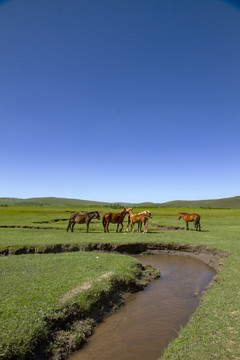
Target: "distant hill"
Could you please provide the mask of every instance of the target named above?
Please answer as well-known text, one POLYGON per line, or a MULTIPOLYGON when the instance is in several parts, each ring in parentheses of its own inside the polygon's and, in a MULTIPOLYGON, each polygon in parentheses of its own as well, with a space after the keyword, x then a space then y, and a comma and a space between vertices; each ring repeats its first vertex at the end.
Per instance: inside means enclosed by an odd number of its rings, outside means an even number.
POLYGON ((199 200, 192 201, 182 200, 171 201, 160 204, 159 205, 160 207, 169 208, 221 208, 236 209, 240 209, 240 196, 236 196, 234 197, 225 198, 219 199, 199 200))
POLYGON ((35 206, 40 206, 61 207, 79 207, 100 206, 105 206, 107 202, 101 202, 84 200, 76 199, 61 198, 51 197, 44 197, 42 198, 30 198, 26 199, 12 198, 0 198, 0 206, 8 205, 9 206, 14 205, 14 206, 18 205, 20 206, 24 205, 35 206))
POLYGON ((151 208, 157 207, 158 208, 221 208, 236 209, 240 209, 240 195, 235 197, 225 198, 220 199, 200 200, 191 201, 187 200, 180 200, 172 201, 161 203, 145 202, 141 203, 113 203, 94 201, 76 199, 62 198, 51 197, 35 198, 22 199, 16 198, 8 198, 6 197, 0 198, 0 206, 21 206, 25 205, 34 206, 64 207, 101 207, 108 206, 114 208, 118 208, 121 206, 129 207, 128 206, 134 207, 151 208))

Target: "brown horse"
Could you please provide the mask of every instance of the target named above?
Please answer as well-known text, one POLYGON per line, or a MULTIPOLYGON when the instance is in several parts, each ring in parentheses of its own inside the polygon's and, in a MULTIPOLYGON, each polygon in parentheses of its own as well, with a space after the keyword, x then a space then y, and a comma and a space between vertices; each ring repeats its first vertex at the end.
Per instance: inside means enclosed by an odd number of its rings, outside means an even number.
POLYGON ((100 216, 97 210, 92 212, 81 212, 71 215, 67 229, 67 232, 71 227, 71 232, 73 232, 74 225, 77 223, 79 224, 83 224, 86 223, 86 231, 88 234, 89 230, 89 224, 93 218, 100 220, 100 216))
POLYGON ((137 223, 138 225, 138 232, 141 232, 142 224, 144 225, 144 229, 143 233, 145 233, 147 232, 148 224, 148 219, 149 217, 152 218, 151 212, 149 211, 143 211, 142 213, 136 214, 133 213, 132 209, 129 209, 129 215, 130 219, 131 227, 132 232, 134 232, 134 224, 137 223))
POLYGON ((117 227, 116 232, 118 232, 119 224, 121 224, 122 228, 121 226, 120 232, 122 231, 123 227, 123 221, 125 216, 129 211, 131 209, 128 209, 124 208, 121 212, 117 213, 106 213, 102 215, 102 223, 104 228, 104 232, 109 232, 109 223, 117 223, 117 227))
POLYGON ((183 218, 186 224, 186 230, 189 230, 188 223, 194 221, 194 225, 197 232, 198 229, 199 231, 201 230, 200 225, 200 215, 196 213, 188 214, 190 213, 179 213, 177 219, 183 218))
MULTIPOLYGON (((148 210, 144 210, 146 211, 139 212, 138 215, 143 215, 141 214, 148 215, 151 219, 152 217, 151 212, 148 210)), ((131 221, 130 220, 130 214, 129 214, 128 218, 126 231, 128 232, 129 230, 129 225, 131 221)), ((138 233, 140 229, 140 233, 141 232, 142 228, 142 222, 139 222, 138 225, 138 233)))

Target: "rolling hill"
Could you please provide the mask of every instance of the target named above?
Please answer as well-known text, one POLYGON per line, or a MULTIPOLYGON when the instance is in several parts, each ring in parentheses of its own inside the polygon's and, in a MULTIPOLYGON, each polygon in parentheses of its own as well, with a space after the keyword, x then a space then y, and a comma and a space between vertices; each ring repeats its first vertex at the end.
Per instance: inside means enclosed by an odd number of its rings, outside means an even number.
POLYGON ((236 209, 240 209, 240 196, 236 196, 234 197, 225 198, 219 199, 199 200, 192 201, 184 200, 179 200, 167 202, 158 205, 161 207, 168 208, 223 208, 236 209))
POLYGON ((21 206, 25 205, 34 206, 41 206, 62 207, 78 207, 99 206, 105 206, 106 204, 105 202, 101 202, 84 200, 77 199, 59 198, 54 197, 32 198, 25 199, 13 198, 9 198, 5 197, 7 198, 0 198, 0 206, 7 206, 17 206, 17 205, 21 206))
MULTIPOLYGON (((25 199, 2 197, 4 198, 0 198, 0 206, 22 206, 26 205, 33 206, 65 207, 99 207, 108 206, 117 208, 116 203, 112 203, 95 201, 83 200, 79 199, 59 198, 53 197, 31 198, 25 199)), ((221 208, 236 209, 240 209, 240 196, 233 197, 219 199, 199 200, 192 201, 186 200, 180 200, 172 201, 161 203, 145 202, 141 203, 117 203, 127 207, 130 206, 135 207, 150 208, 154 207, 163 208, 221 208)))

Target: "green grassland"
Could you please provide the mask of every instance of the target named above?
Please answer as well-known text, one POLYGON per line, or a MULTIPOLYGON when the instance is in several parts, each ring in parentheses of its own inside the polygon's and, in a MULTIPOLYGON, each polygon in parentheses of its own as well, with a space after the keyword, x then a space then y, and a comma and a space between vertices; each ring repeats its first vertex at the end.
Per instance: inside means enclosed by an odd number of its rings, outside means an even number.
POLYGON ((85 252, 52 254, 40 255, 26 255, 12 256, 1 258, 0 265, 1 273, 0 286, 1 290, 0 351, 0 356, 5 359, 14 358, 30 358, 32 346, 40 340, 47 338, 49 330, 49 319, 55 318, 62 321, 67 317, 68 308, 66 303, 72 301, 71 307, 79 306, 82 310, 88 310, 93 302, 97 301, 103 291, 108 294, 112 283, 117 279, 126 282, 132 281, 139 273, 139 269, 136 265, 137 261, 130 257, 108 254, 100 254, 85 252), (63 305, 60 300, 73 289, 88 283, 93 284, 99 277, 102 281, 96 283, 92 290, 85 291, 74 299, 70 296, 63 305), (101 278, 105 273, 107 278, 101 278))
MULTIPOLYGON (((13 254, 18 248, 31 247, 38 249, 57 244, 86 245, 90 243, 136 243, 143 242, 188 244, 205 246, 212 249, 218 249, 228 253, 228 257, 224 258, 214 286, 207 290, 199 306, 186 327, 180 331, 179 336, 172 342, 163 354, 162 359, 182 359, 186 360, 199 359, 240 359, 240 342, 239 338, 240 328, 240 269, 239 265, 240 251, 240 209, 192 209, 191 212, 200 212, 202 232, 193 231, 193 223, 189 224, 190 230, 161 230, 151 225, 185 227, 183 220, 177 220, 177 212, 189 209, 151 208, 153 217, 150 221, 148 234, 130 233, 116 233, 116 225, 110 224, 110 234, 104 233, 101 221, 94 219, 90 224, 90 233, 86 234, 86 225, 76 225, 73 233, 66 231, 70 211, 78 210, 93 210, 92 206, 82 208, 64 207, 9 206, 0 208, 0 226, 18 226, 22 228, 0 227, 0 251, 10 249, 13 254)), ((44 322, 45 316, 59 306, 59 300, 67 291, 86 282, 92 282, 101 275, 112 271, 119 277, 131 279, 137 274, 136 261, 130 257, 114 254, 79 252, 55 254, 9 256, 0 258, 1 279, 0 334, 2 352, 10 349, 24 353, 35 339, 46 336, 46 328, 44 322)), ((97 287, 109 287, 110 279, 104 279, 97 287)), ((96 208, 100 214, 113 209, 103 207, 96 208)), ((82 294, 78 300, 87 303, 82 294)), ((127 226, 125 217, 124 231, 127 226)), ((134 208, 135 212, 142 209, 134 208)))

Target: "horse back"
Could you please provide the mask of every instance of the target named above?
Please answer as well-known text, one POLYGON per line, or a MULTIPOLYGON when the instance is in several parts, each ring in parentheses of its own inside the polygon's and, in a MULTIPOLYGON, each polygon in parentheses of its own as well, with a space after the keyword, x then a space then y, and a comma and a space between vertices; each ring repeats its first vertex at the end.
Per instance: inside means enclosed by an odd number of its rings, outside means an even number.
POLYGON ((112 217, 113 213, 105 213, 102 215, 102 219, 110 221, 112 217))
POLYGON ((105 221, 108 221, 114 224, 115 223, 117 223, 122 222, 126 214, 126 212, 121 211, 121 212, 116 214, 112 213, 106 213, 102 215, 102 219, 105 221))
POLYGON ((86 214, 77 214, 75 220, 76 223, 82 224, 86 222, 87 216, 86 214))
POLYGON ((196 213, 191 214, 187 214, 186 212, 185 217, 185 219, 188 221, 197 221, 195 220, 199 221, 200 219, 200 215, 196 213))
POLYGON ((143 222, 143 219, 148 216, 144 215, 146 214, 133 214, 133 212, 130 216, 130 219, 134 222, 143 222))
POLYGON ((112 213, 106 213, 102 215, 102 218, 105 219, 109 219, 112 215, 112 213))

